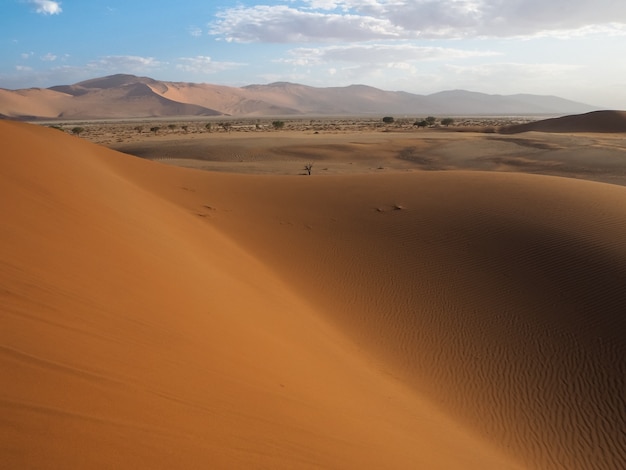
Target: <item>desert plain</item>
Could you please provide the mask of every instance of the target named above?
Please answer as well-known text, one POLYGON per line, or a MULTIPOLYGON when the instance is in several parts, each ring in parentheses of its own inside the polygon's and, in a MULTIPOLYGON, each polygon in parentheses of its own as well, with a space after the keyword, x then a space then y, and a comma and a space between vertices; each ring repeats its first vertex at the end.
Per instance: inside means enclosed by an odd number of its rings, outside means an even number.
POLYGON ((544 124, 459 119, 454 126, 420 129, 402 122, 382 127, 378 121, 312 119, 288 121, 277 131, 268 120, 221 125, 221 121, 89 122, 62 124, 64 132, 41 125, 1 121, 0 338, 1 468, 536 469, 626 469, 626 133, 620 130, 625 113, 606 113, 544 124), (510 124, 535 127, 499 129, 510 124))

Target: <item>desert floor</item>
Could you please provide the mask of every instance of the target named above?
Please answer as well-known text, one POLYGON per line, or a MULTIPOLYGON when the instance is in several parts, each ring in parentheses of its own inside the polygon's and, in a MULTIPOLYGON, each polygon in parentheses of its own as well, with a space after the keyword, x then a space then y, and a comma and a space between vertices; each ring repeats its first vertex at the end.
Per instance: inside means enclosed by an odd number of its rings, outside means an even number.
POLYGON ((252 126, 224 129, 214 122, 210 134, 203 123, 82 123, 80 137, 28 124, 0 121, 2 156, 0 160, 0 369, 4 381, 0 397, 0 468, 482 469, 626 469, 626 174, 626 140, 623 134, 537 133, 501 135, 472 123, 463 129, 421 129, 304 122, 281 130, 252 126), (312 176, 302 176, 307 163, 313 163, 312 176))
MULTIPOLYGON (((326 118, 306 120, 286 120, 284 129, 274 130, 270 122, 258 121, 233 121, 227 132, 217 120, 210 123, 211 129, 206 128, 207 121, 173 121, 86 123, 82 135, 86 139, 129 154, 173 165, 206 170, 237 173, 286 175, 307 174, 303 166, 313 163, 313 175, 405 172, 410 171, 471 170, 532 173, 598 181, 626 185, 626 138, 624 134, 528 132, 510 135, 494 133, 500 126, 528 121, 523 118, 460 118, 453 126, 418 129, 408 120, 385 126, 379 120, 326 118), (150 132, 152 127, 160 127, 156 133, 150 132)), ((76 126, 66 124, 65 129, 69 131, 76 126)))

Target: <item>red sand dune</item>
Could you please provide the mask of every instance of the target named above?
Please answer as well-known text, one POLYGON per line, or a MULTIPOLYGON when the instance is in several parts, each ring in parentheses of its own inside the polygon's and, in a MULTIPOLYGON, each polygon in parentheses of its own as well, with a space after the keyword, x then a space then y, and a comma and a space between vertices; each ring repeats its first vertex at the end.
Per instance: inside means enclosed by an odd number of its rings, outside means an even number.
POLYGON ((0 121, 2 220, 0 366, 5 384, 0 396, 3 463, 9 468, 484 468, 612 469, 626 467, 626 319, 626 187, 543 176, 476 172, 417 172, 406 174, 304 177, 225 175, 168 167, 115 153, 51 129, 0 121))

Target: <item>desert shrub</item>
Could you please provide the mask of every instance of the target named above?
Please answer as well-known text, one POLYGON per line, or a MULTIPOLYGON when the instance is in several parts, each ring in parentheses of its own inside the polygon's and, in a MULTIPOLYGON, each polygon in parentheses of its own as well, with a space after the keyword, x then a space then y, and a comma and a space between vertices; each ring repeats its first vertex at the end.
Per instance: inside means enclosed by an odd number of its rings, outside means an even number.
POLYGON ((396 120, 392 117, 390 116, 386 116, 382 118, 382 121, 386 124, 390 124, 394 122, 396 120))
POLYGON ((83 127, 73 127, 71 131, 72 133, 78 136, 85 130, 83 127))
POLYGON ((441 124, 447 127, 455 122, 453 118, 445 118, 441 120, 441 124))
POLYGON ((284 121, 277 120, 272 122, 272 125, 276 130, 281 129, 283 128, 285 124, 284 121))

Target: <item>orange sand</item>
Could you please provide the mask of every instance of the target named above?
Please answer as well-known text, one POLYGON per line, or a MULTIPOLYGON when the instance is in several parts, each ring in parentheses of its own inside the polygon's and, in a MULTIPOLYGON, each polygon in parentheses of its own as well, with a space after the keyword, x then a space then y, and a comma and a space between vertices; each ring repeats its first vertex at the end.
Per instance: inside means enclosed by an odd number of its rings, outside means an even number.
POLYGON ((0 397, 3 468, 417 468, 442 469, 567 468, 618 468, 626 466, 626 402, 626 321, 626 212, 624 187, 545 176, 458 171, 306 177, 217 174, 167 166, 126 156, 50 129, 0 121, 1 159, 0 367, 4 384, 0 397))

